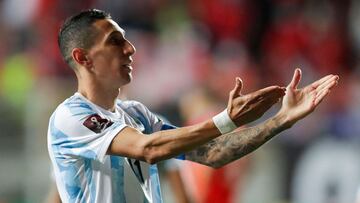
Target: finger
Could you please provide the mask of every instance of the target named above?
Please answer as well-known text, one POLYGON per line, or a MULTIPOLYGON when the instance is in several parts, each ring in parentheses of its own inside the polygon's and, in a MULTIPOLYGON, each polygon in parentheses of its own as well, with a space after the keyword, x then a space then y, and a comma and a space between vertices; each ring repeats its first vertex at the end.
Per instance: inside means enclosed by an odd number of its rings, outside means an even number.
POLYGON ((291 87, 289 88, 296 89, 297 89, 298 85, 300 82, 302 74, 301 69, 297 68, 296 68, 294 72, 293 78, 292 79, 289 85, 291 87))
POLYGON ((243 86, 243 84, 242 80, 238 77, 236 77, 236 82, 234 90, 234 97, 240 96, 241 95, 241 91, 243 86))
POLYGON ((254 103, 260 100, 261 104, 263 102, 275 103, 286 94, 285 93, 286 88, 284 87, 280 88, 279 86, 279 88, 274 90, 270 92, 267 92, 267 94, 261 95, 254 99, 254 103))
POLYGON ((323 89, 323 90, 319 92, 316 96, 314 104, 316 105, 314 106, 316 106, 321 103, 326 96, 330 93, 330 90, 328 89, 323 89))
POLYGON ((285 95, 286 89, 285 87, 280 87, 282 88, 276 89, 277 90, 271 92, 264 97, 267 97, 267 99, 272 99, 277 101, 277 100, 285 95))
POLYGON ((264 96, 266 97, 262 98, 264 99, 271 102, 274 101, 274 103, 275 103, 285 96, 286 93, 285 92, 286 88, 284 87, 282 88, 277 90, 270 93, 264 96))
POLYGON ((286 89, 285 87, 273 86, 269 86, 271 87, 267 87, 259 90, 253 93, 253 94, 255 97, 256 98, 266 97, 267 95, 271 95, 275 93, 280 94, 285 94, 286 89))
POLYGON ((334 76, 335 75, 330 74, 330 75, 325 76, 322 78, 314 82, 307 87, 312 87, 310 88, 315 89, 320 85, 334 76))
POLYGON ((330 89, 337 85, 337 81, 335 77, 332 78, 326 81, 320 85, 316 88, 316 91, 320 91, 324 89, 330 89))

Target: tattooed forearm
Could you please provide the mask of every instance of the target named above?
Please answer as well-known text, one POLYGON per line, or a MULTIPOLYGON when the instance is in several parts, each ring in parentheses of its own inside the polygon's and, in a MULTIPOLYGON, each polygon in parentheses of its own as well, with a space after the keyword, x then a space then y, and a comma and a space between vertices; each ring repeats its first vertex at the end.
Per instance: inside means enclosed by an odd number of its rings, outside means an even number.
POLYGON ((259 147, 277 134, 281 132, 287 128, 286 126, 281 124, 278 119, 274 118, 268 120, 263 123, 253 127, 243 129, 239 131, 230 133, 219 137, 209 142, 186 154, 186 159, 193 161, 216 168, 220 167, 240 158, 253 151, 259 147))

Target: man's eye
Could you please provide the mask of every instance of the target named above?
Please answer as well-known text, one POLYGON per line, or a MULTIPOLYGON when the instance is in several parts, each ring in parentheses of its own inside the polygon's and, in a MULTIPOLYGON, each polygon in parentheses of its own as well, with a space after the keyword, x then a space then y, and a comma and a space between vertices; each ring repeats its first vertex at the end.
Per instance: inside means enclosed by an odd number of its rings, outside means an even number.
POLYGON ((110 40, 110 43, 114 45, 118 45, 122 44, 122 40, 121 40, 117 38, 114 38, 110 40))

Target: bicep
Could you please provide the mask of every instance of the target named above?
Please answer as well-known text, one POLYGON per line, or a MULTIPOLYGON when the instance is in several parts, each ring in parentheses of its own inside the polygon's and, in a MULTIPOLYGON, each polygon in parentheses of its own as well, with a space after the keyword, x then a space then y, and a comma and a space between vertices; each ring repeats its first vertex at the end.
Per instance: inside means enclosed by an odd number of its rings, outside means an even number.
POLYGON ((107 151, 107 154, 114 155, 122 156, 136 159, 140 160, 145 161, 144 152, 146 144, 148 140, 148 137, 137 130, 131 127, 125 127, 115 136, 110 145, 107 151))

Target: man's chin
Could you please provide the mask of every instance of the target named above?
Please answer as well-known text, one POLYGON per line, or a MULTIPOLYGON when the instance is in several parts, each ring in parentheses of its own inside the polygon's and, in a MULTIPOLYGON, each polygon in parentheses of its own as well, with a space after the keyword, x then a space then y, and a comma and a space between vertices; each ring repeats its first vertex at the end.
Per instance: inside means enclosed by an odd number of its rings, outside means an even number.
POLYGON ((130 74, 128 75, 130 76, 123 80, 121 87, 122 86, 124 86, 128 84, 132 81, 132 75, 130 74))

